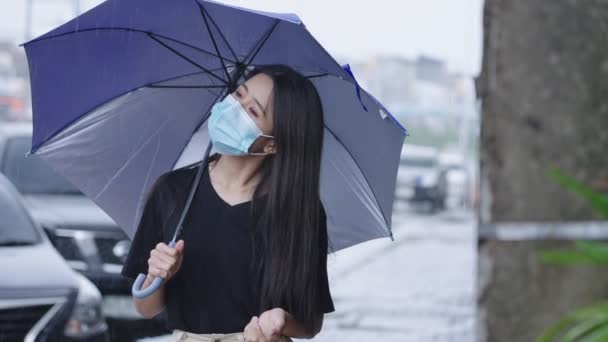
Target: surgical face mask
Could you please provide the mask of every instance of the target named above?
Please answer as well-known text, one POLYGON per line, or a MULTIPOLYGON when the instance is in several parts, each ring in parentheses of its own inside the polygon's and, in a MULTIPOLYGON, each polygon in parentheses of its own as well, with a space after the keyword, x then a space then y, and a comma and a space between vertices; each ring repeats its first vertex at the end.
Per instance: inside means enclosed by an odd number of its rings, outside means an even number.
POLYGON ((208 131, 213 145, 218 152, 222 154, 233 155, 264 155, 267 153, 249 153, 249 148, 258 137, 263 136, 273 138, 272 136, 266 135, 260 130, 241 105, 232 95, 228 95, 225 99, 215 104, 212 108, 208 123, 208 131))

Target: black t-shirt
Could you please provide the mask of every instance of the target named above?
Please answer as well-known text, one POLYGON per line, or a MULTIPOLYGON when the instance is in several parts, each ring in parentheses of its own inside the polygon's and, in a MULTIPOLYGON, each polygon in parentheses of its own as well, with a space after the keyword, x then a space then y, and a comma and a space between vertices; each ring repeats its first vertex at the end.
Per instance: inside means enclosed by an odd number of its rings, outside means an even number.
MULTIPOLYGON (((220 197, 211 184, 208 169, 204 172, 179 236, 184 242, 184 254, 180 270, 165 284, 165 306, 168 330, 178 329, 198 333, 229 333, 243 331, 252 316, 259 316, 256 288, 253 283, 250 264, 252 256, 253 219, 250 213, 251 200, 231 206, 220 197)), ((143 213, 121 273, 128 278, 136 278, 139 273, 147 274, 150 251, 161 241, 168 244, 172 237, 198 169, 194 167, 171 171, 160 177, 152 188, 144 208, 143 213)), ((329 288, 326 265, 327 257, 327 231, 325 211, 321 205, 321 231, 319 245, 321 252, 318 262, 319 272, 319 299, 323 313, 335 311, 329 288)))

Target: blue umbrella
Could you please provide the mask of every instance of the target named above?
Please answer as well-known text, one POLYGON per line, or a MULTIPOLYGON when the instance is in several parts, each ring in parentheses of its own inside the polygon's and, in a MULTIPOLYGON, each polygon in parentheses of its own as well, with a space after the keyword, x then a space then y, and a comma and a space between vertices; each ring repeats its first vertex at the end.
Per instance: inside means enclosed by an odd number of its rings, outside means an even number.
MULTIPOLYGON (((30 69, 33 121, 32 154, 38 155, 87 195, 121 226, 129 237, 133 237, 142 212, 144 196, 157 178, 165 172, 200 162, 211 149, 206 125, 211 106, 232 92, 252 67, 265 64, 287 64, 313 81, 321 97, 325 116, 325 127, 321 169, 321 198, 327 214, 329 238, 335 251, 379 237, 391 237, 391 215, 399 156, 407 132, 377 100, 359 86, 349 66, 339 65, 308 31, 297 15, 261 12, 204 0, 109 0, 53 30, 24 44, 30 69)), ((143 298, 160 285, 160 278, 144 291, 138 290, 146 277, 142 273, 135 282, 133 292, 136 297, 143 298)))

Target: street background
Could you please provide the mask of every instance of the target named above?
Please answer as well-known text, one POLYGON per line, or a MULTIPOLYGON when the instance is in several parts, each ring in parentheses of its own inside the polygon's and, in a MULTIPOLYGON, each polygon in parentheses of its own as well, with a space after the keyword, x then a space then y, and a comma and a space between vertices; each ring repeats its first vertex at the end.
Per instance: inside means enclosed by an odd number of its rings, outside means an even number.
POLYGON ((384 239, 378 240, 337 253, 329 260, 330 283, 336 309, 335 313, 327 315, 323 332, 314 340, 325 341, 347 340, 354 341, 377 339, 384 341, 474 341, 475 299, 476 238, 473 218, 470 212, 463 211, 449 212, 429 217, 406 208, 397 211, 394 220, 394 242, 384 239))
MULTIPOLYGON (((409 132, 400 157, 393 218, 394 241, 381 238, 329 255, 330 286, 337 311, 326 316, 324 328, 315 341, 533 341, 545 331, 556 331, 576 342, 580 336, 596 341, 608 340, 608 310, 606 306, 567 324, 554 325, 577 310, 586 310, 608 297, 608 252, 608 160, 606 152, 608 144, 608 4, 606 0, 571 1, 485 0, 377 0, 370 2, 307 0, 228 0, 224 3, 265 11, 295 13, 340 65, 349 64, 359 84, 381 102, 409 132)), ((31 241, 22 240, 28 224, 1 226, 22 239, 0 240, 0 263, 17 266, 15 276, 0 278, 0 298, 5 292, 2 281, 28 281, 44 284, 61 268, 72 283, 87 296, 78 300, 65 331, 84 340, 87 331, 110 335, 111 341, 166 340, 162 316, 143 321, 132 306, 129 285, 119 274, 129 243, 125 234, 94 205, 34 159, 23 160, 31 135, 31 112, 28 66, 20 44, 42 34, 103 2, 99 0, 6 0, 0 6, 0 171, 19 188, 16 195, 0 182, 0 219, 14 205, 23 196, 25 207, 49 237, 48 250, 57 250, 54 266, 47 257, 43 266, 31 257, 31 241)), ((24 316, 41 317, 25 309, 13 312, 21 323, 24 316)), ((0 341, 8 334, 0 324, 0 341)))
MULTIPOLYGON (((326 315, 322 332, 315 337, 314 341, 453 341, 466 342, 475 340, 475 295, 477 252, 476 211, 479 205, 479 186, 478 175, 480 108, 474 81, 480 70, 482 27, 482 0, 455 2, 448 0, 421 1, 331 2, 316 0, 258 0, 244 1, 232 0, 225 3, 268 11, 297 13, 310 31, 341 65, 349 64, 360 85, 385 105, 409 133, 404 145, 397 179, 393 220, 394 242, 387 238, 370 241, 328 256, 329 281, 336 312, 326 315)), ((119 274, 129 241, 119 229, 87 204, 82 204, 94 218, 82 224, 97 225, 86 230, 76 226, 60 230, 42 220, 40 224, 57 250, 72 269, 88 277, 97 294, 89 305, 101 314, 94 319, 99 323, 106 320, 111 341, 167 341, 166 335, 162 335, 162 317, 144 322, 133 307, 128 286, 119 274), (92 277, 86 270, 97 267, 103 272, 92 277)), ((18 45, 55 27, 100 4, 101 0, 27 0, 1 3, 0 8, 0 157, 4 146, 1 140, 28 139, 27 133, 11 136, 32 126, 28 68, 23 49, 18 45)), ((27 164, 19 158, 6 158, 0 169, 16 184, 24 174, 32 174, 41 184, 47 176, 49 183, 64 186, 62 196, 73 189, 54 178, 49 170, 38 164, 27 164)), ((40 201, 22 188, 18 187, 36 218, 68 215, 75 207, 70 194, 69 203, 42 210, 32 205, 40 201)), ((21 156, 23 151, 18 150, 11 155, 21 156)))

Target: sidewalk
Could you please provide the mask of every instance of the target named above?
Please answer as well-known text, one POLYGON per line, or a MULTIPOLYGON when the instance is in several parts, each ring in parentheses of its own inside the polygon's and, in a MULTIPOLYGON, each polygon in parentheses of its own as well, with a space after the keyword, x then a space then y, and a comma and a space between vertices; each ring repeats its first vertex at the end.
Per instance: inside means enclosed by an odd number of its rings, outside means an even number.
POLYGON ((330 285, 337 312, 326 315, 323 330, 314 341, 358 341, 362 340, 403 341, 474 341, 474 326, 475 304, 474 299, 475 237, 472 218, 468 215, 443 214, 436 216, 419 215, 411 212, 403 212, 395 216, 394 229, 394 243, 387 239, 374 240, 336 253, 328 260, 330 285))

